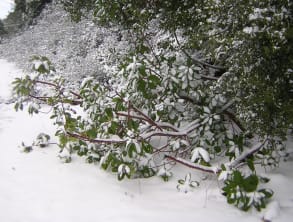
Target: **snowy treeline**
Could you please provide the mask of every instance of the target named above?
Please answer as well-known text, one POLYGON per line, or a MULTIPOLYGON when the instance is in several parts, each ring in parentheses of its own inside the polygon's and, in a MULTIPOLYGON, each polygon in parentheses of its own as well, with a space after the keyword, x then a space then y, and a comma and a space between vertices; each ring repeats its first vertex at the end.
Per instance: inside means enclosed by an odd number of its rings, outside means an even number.
POLYGON ((85 18, 78 23, 72 22, 69 14, 65 12, 62 5, 56 1, 48 5, 35 22, 36 24, 27 28, 24 32, 19 33, 9 39, 3 40, 3 44, 0 44, 0 56, 7 58, 13 61, 17 61, 20 68, 31 71, 31 59, 33 55, 40 55, 48 57, 56 67, 62 76, 70 78, 74 77, 81 78, 87 76, 101 76, 106 71, 108 72, 114 69, 113 63, 126 53, 129 46, 122 38, 118 27, 110 28, 104 28, 94 23, 92 18, 85 18))

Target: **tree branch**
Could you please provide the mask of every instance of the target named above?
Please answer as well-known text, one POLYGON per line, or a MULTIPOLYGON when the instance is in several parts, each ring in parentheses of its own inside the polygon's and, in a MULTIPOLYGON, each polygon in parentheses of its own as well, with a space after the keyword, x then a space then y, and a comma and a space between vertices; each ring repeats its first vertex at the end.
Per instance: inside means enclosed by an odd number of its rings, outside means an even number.
POLYGON ((223 113, 235 123, 243 133, 244 132, 247 130, 245 128, 241 123, 236 117, 234 114, 226 110, 223 112, 223 113))
MULTIPOLYGON (((57 85, 53 83, 43 81, 37 80, 33 80, 33 83, 37 83, 50 86, 53 87, 54 87, 60 91, 60 86, 57 85)), ((69 92, 73 95, 79 98, 80 99, 82 98, 80 94, 79 96, 79 94, 74 92, 70 90, 69 92)))
POLYGON ((183 137, 187 136, 187 133, 185 131, 181 132, 177 132, 163 131, 151 131, 151 132, 141 135, 140 137, 144 140, 148 139, 155 136, 159 136, 172 137, 183 137))
POLYGON ((260 142, 256 144, 250 149, 246 151, 245 150, 242 154, 229 164, 228 165, 230 169, 235 168, 236 168, 238 164, 242 164, 240 163, 248 157, 259 151, 265 144, 267 141, 267 139, 266 139, 262 142, 260 142))
POLYGON ((118 139, 92 139, 86 136, 81 135, 73 133, 66 131, 66 134, 70 137, 82 140, 83 141, 89 141, 87 142, 102 144, 100 143, 109 144, 122 144, 127 142, 126 140, 118 139))
POLYGON ((222 170, 216 167, 213 167, 205 166, 189 162, 184 159, 176 157, 174 157, 169 155, 165 155, 165 158, 169 159, 181 164, 190 168, 199 170, 205 172, 215 174, 221 173, 219 172, 222 170))
POLYGON ((131 104, 130 103, 131 108, 138 113, 144 117, 147 121, 148 122, 152 125, 155 126, 162 131, 163 129, 154 121, 141 111, 133 105, 131 104))
MULTIPOLYGON (((221 66, 213 65, 210 64, 200 60, 192 57, 184 50, 179 41, 177 35, 175 31, 174 34, 173 32, 176 41, 182 52, 191 60, 195 63, 198 64, 203 65, 203 66, 219 70, 225 70, 225 67, 221 66)), ((219 79, 215 77, 205 76, 204 75, 201 77, 206 78, 208 78, 210 80, 215 80, 219 79)))

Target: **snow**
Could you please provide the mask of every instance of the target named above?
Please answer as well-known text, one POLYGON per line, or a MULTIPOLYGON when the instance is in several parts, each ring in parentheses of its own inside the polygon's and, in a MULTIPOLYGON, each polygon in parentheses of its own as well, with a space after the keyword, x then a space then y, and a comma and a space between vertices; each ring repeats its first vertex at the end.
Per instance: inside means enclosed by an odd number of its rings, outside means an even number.
MULTIPOLYGON (((72 154, 72 163, 62 163, 58 157, 60 150, 55 144, 45 148, 38 148, 34 147, 32 152, 24 154, 19 147, 22 143, 31 144, 41 132, 51 135, 53 142, 57 142, 54 136, 54 128, 48 114, 40 114, 33 117, 24 112, 14 112, 13 104, 9 104, 11 92, 11 82, 15 76, 20 76, 22 72, 16 68, 14 64, 9 63, 1 58, 0 63, 1 76, 0 87, 0 207, 0 221, 7 222, 49 222, 53 221, 72 222, 92 222, 97 221, 118 222, 126 222, 139 221, 143 222, 156 221, 176 222, 180 220, 184 221, 227 222, 232 221, 246 222, 260 221, 264 218, 271 219, 275 222, 290 221, 293 215, 293 193, 291 187, 293 183, 292 159, 278 168, 264 173, 266 176, 270 177, 269 187, 275 191, 273 201, 268 207, 266 211, 260 213, 253 211, 245 213, 226 203, 225 197, 221 194, 219 181, 209 176, 205 176, 201 173, 181 166, 174 168, 174 177, 171 177, 169 182, 163 182, 161 178, 155 177, 148 179, 139 179, 118 181, 116 175, 104 171, 97 165, 86 164, 84 160, 72 154), (200 186, 186 193, 178 192, 176 188, 179 179, 183 178, 190 170, 192 180, 200 181, 200 186)), ((291 141, 287 146, 293 148, 291 141)))

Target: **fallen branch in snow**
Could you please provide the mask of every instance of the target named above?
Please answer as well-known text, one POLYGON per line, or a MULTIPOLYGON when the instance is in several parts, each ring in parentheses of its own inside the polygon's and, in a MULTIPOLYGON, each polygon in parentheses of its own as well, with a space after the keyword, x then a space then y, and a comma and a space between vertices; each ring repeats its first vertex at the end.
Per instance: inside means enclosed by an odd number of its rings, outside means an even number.
POLYGON ((259 151, 266 143, 269 140, 267 139, 266 139, 262 142, 260 142, 256 144, 251 148, 249 150, 245 151, 238 157, 229 164, 228 163, 228 167, 231 169, 234 168, 237 168, 239 164, 243 161, 248 157, 259 151))
MULTIPOLYGON (((217 167, 213 167, 205 166, 193 163, 190 162, 184 159, 178 157, 174 157, 169 155, 165 155, 165 158, 169 159, 181 164, 190 168, 199 170, 205 172, 209 173, 218 174, 222 171, 221 169, 217 167)), ((243 161, 248 157, 259 151, 265 144, 267 141, 267 139, 262 142, 256 144, 250 149, 245 152, 244 152, 237 158, 231 162, 225 165, 227 166, 231 169, 239 168, 239 167, 243 166, 243 161)))
POLYGON ((140 136, 143 140, 146 140, 151 138, 155 136, 159 136, 172 137, 183 137, 187 136, 187 133, 183 131, 184 132, 178 132, 162 131, 152 131, 148 133, 146 133, 140 136))
POLYGON ((169 155, 165 155, 165 158, 169 159, 181 164, 190 168, 199 170, 205 172, 215 174, 221 173, 219 172, 222 170, 216 167, 213 167, 205 166, 193 163, 190 162, 184 159, 178 157, 174 157, 169 155))

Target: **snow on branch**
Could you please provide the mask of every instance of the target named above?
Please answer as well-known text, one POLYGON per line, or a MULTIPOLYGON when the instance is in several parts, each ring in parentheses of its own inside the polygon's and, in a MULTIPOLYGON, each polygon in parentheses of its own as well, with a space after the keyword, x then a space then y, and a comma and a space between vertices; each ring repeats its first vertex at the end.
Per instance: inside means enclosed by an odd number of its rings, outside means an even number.
POLYGON ((217 167, 204 166, 199 164, 192 163, 182 158, 170 156, 171 155, 165 155, 165 159, 166 158, 181 164, 190 168, 199 170, 205 172, 215 174, 217 174, 222 170, 217 167))
POLYGON ((102 139, 96 138, 98 139, 92 139, 88 137, 81 135, 69 132, 66 132, 67 135, 74 138, 79 139, 83 141, 89 141, 87 142, 102 144, 100 143, 109 144, 122 144, 127 142, 126 140, 113 138, 114 139, 102 139))
POLYGON ((228 166, 230 169, 235 168, 244 160, 251 155, 252 155, 257 152, 266 144, 267 140, 266 138, 263 142, 256 143, 253 147, 248 150, 245 151, 238 157, 230 163, 229 162, 228 166))

